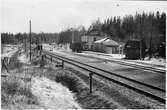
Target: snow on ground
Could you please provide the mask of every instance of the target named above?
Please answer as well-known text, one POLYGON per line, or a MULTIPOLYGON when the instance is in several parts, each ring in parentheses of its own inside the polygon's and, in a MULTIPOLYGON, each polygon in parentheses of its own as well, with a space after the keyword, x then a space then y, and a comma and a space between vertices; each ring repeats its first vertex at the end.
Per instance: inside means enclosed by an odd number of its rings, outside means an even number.
POLYGON ((29 59, 30 58, 27 58, 26 54, 21 54, 18 58, 18 59, 20 62, 30 64, 29 59))
POLYGON ((52 45, 46 44, 42 44, 44 49, 51 51, 72 51, 70 48, 70 44, 60 45, 62 44, 56 45, 57 44, 52 45))
POLYGON ((147 64, 160 66, 165 67, 166 65, 166 59, 162 58, 151 58, 150 61, 148 57, 146 57, 145 60, 141 61, 143 60, 135 60, 138 62, 147 64))
POLYGON ((110 55, 114 58, 119 59, 125 58, 125 55, 121 54, 108 54, 110 55))
POLYGON ((18 49, 18 47, 14 45, 4 45, 2 46, 1 55, 1 59, 3 59, 5 57, 11 57, 18 49))
POLYGON ((52 109, 81 109, 81 108, 77 103, 75 100, 74 96, 69 89, 68 89, 60 84, 61 83, 57 83, 48 79, 44 77, 40 78, 42 77, 35 77, 34 79, 33 77, 31 84, 32 84, 31 89, 33 94, 39 98, 39 102, 45 107, 43 108, 52 109))
MULTIPOLYGON (((147 56, 144 60, 138 60, 140 59, 136 60, 127 60, 125 61, 130 61, 135 63, 139 63, 153 65, 161 66, 165 67, 166 65, 166 59, 160 58, 153 58, 149 59, 147 56)), ((119 59, 125 58, 125 55, 117 54, 108 54, 110 55, 114 58, 119 59)))

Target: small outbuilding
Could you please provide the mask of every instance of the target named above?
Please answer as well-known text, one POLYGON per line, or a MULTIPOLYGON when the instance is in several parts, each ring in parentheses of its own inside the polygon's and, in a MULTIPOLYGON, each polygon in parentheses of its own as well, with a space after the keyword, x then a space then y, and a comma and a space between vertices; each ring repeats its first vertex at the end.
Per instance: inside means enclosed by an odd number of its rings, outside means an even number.
POLYGON ((112 40, 109 38, 105 38, 98 40, 93 43, 93 50, 96 51, 100 52, 109 53, 115 54, 119 52, 118 48, 119 50, 119 45, 116 41, 112 40))

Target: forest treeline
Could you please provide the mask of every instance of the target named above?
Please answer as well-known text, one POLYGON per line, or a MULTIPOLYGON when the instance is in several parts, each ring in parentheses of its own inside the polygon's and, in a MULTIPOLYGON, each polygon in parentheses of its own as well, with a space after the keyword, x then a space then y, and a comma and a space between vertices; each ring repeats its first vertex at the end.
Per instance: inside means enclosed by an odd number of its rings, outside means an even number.
MULTIPOLYGON (((151 48, 153 51, 157 49, 161 43, 165 43, 166 41, 166 15, 163 11, 161 14, 158 10, 156 13, 151 12, 149 13, 144 13, 146 12, 141 13, 137 13, 134 15, 128 15, 123 17, 115 16, 102 21, 99 19, 93 22, 87 30, 82 26, 81 26, 77 28, 73 28, 67 29, 59 33, 32 33, 32 42, 42 42, 49 43, 53 42, 60 43, 71 43, 72 41, 72 36, 76 36, 74 40, 80 40, 80 36, 85 35, 83 34, 88 34, 93 31, 97 31, 106 35, 112 39, 121 42, 125 42, 130 39, 137 39, 141 40, 142 39, 146 44, 147 48, 151 48)), ((15 34, 9 33, 1 33, 1 42, 4 43, 20 43, 29 42, 29 34, 27 33, 19 33, 15 34)))
POLYGON ((147 47, 148 49, 151 45, 153 49, 154 48, 160 44, 161 42, 165 42, 166 30, 166 14, 164 13, 156 12, 156 14, 154 13, 145 13, 143 12, 142 14, 136 13, 135 17, 131 15, 123 17, 122 19, 119 17, 112 17, 107 19, 102 22, 99 19, 93 23, 92 24, 88 30, 88 31, 93 29, 98 30, 105 33, 106 34, 112 38, 110 39, 113 39, 117 41, 120 41, 125 42, 130 39, 143 39, 147 45, 147 47))

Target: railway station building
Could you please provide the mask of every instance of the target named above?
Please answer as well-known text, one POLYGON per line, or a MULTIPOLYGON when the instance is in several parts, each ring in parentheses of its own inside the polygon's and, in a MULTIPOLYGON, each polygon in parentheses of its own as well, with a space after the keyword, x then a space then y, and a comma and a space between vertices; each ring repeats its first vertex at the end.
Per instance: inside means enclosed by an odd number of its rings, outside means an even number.
POLYGON ((93 43, 93 50, 99 52, 108 53, 115 54, 119 53, 119 43, 107 37, 108 38, 105 38, 98 40, 93 43))

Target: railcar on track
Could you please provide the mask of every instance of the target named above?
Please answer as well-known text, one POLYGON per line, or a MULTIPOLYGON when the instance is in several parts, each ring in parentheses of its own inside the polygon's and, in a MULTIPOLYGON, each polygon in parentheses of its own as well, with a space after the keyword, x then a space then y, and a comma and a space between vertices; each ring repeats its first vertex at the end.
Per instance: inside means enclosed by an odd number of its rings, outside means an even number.
POLYGON ((76 43, 72 43, 70 44, 70 48, 71 48, 73 52, 79 52, 79 53, 83 50, 83 46, 81 42, 74 42, 76 43))
POLYGON ((125 55, 127 59, 139 59, 140 58, 140 54, 143 59, 145 56, 145 50, 146 46, 144 42, 142 42, 139 40, 130 40, 126 42, 125 46, 124 50, 125 48, 125 55))

